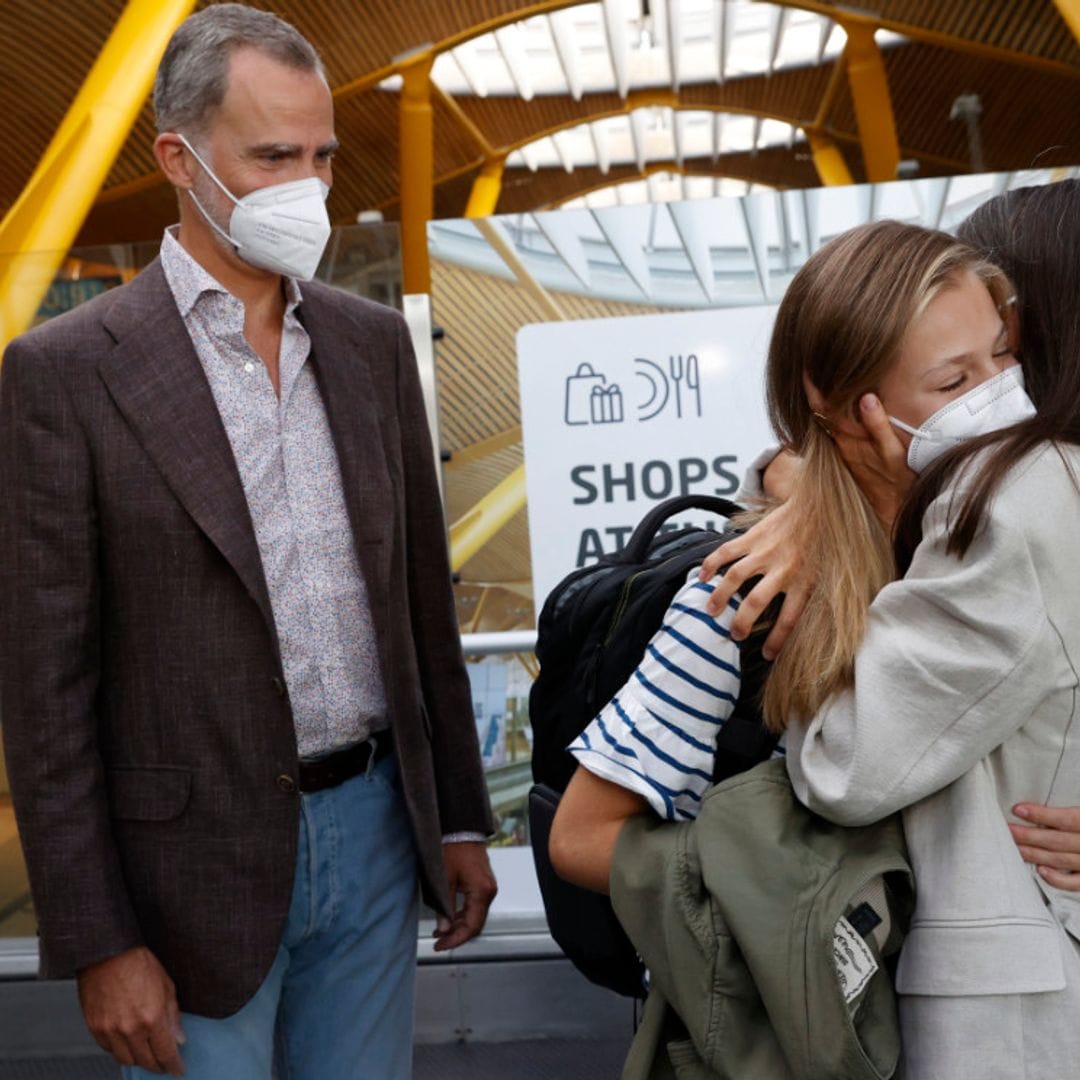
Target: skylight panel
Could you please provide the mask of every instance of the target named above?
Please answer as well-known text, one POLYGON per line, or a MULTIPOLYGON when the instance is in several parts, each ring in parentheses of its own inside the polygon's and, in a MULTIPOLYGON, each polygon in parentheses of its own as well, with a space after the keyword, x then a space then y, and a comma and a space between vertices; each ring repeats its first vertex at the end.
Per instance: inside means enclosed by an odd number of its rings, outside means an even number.
MULTIPOLYGON (((642 0, 602 0, 531 17, 471 40, 436 58, 432 76, 441 88, 453 95, 574 95, 617 91, 625 95, 635 89, 662 86, 686 86, 727 78, 750 77, 781 69, 825 63, 841 54, 846 38, 842 29, 827 16, 758 0, 727 0, 720 6, 713 0, 652 0, 644 17, 642 0), (722 74, 719 61, 721 33, 726 45, 727 60, 722 74)), ((879 29, 875 38, 884 49, 905 41, 900 35, 879 29)))

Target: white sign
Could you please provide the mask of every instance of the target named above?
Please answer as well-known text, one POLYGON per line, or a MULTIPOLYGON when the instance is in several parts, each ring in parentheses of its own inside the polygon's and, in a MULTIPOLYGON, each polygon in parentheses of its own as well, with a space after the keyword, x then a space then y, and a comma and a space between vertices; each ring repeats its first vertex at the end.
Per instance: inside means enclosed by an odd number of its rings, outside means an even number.
MULTIPOLYGON (((547 594, 568 572, 624 547, 635 526, 653 505, 672 496, 690 493, 733 496, 741 485, 744 469, 764 447, 775 441, 768 423, 764 398, 764 366, 775 307, 761 306, 606 319, 532 324, 518 331, 517 346, 535 606, 538 613, 547 594)), ((705 511, 686 511, 672 525, 721 523, 705 511)))

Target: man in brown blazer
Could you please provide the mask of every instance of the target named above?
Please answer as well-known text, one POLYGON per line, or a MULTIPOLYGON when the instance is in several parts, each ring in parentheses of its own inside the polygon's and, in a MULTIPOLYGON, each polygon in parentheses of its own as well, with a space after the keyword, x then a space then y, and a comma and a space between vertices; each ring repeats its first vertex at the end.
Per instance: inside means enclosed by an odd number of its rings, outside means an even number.
POLYGON ((187 19, 170 42, 155 84, 158 164, 179 192, 180 226, 166 232, 160 257, 133 281, 15 340, 5 354, 0 385, 0 691, 8 769, 38 917, 43 975, 78 978, 83 1011, 95 1038, 135 1077, 158 1073, 268 1080, 276 1017, 290 1078, 408 1077, 418 888, 440 915, 437 948, 452 948, 479 932, 495 889, 483 841, 492 829, 452 599, 444 526, 415 362, 403 320, 395 312, 306 280, 313 272, 329 229, 323 207, 334 147, 332 99, 316 52, 294 29, 272 15, 225 3, 187 19))

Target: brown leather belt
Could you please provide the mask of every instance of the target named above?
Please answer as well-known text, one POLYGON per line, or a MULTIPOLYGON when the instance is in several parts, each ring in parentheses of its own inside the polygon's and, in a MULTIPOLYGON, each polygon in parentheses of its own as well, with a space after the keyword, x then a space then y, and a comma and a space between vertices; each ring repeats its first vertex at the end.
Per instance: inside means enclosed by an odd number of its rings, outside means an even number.
POLYGON ((367 740, 313 761, 300 761, 298 769, 298 787, 301 792, 310 793, 334 787, 366 771, 392 751, 392 739, 389 731, 381 731, 367 740))

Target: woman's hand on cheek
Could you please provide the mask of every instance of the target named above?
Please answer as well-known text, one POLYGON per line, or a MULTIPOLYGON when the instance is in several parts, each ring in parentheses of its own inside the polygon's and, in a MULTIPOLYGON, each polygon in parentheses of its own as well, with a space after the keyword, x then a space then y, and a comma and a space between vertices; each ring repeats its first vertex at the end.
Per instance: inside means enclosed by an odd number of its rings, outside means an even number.
POLYGON ((861 425, 846 423, 836 426, 834 437, 839 453, 885 529, 890 534, 897 514, 917 476, 907 465, 907 451, 876 394, 865 394, 859 401, 861 425))
POLYGON ((739 641, 749 636, 757 619, 779 593, 785 593, 783 605, 763 646, 765 659, 774 659, 797 622, 816 583, 815 568, 806 561, 803 541, 789 504, 784 503, 742 535, 716 549, 703 563, 699 576, 702 581, 711 581, 725 564, 732 563, 726 572, 715 580, 713 593, 707 603, 707 611, 716 617, 747 580, 760 575, 761 579, 741 602, 729 629, 733 639, 739 641))
POLYGON ((1054 807, 1037 804, 1023 803, 1013 807, 1013 814, 1030 824, 1024 825, 1010 823, 1009 827, 1023 859, 1036 867, 1040 876, 1051 885, 1062 890, 1080 892, 1080 807, 1054 807))

